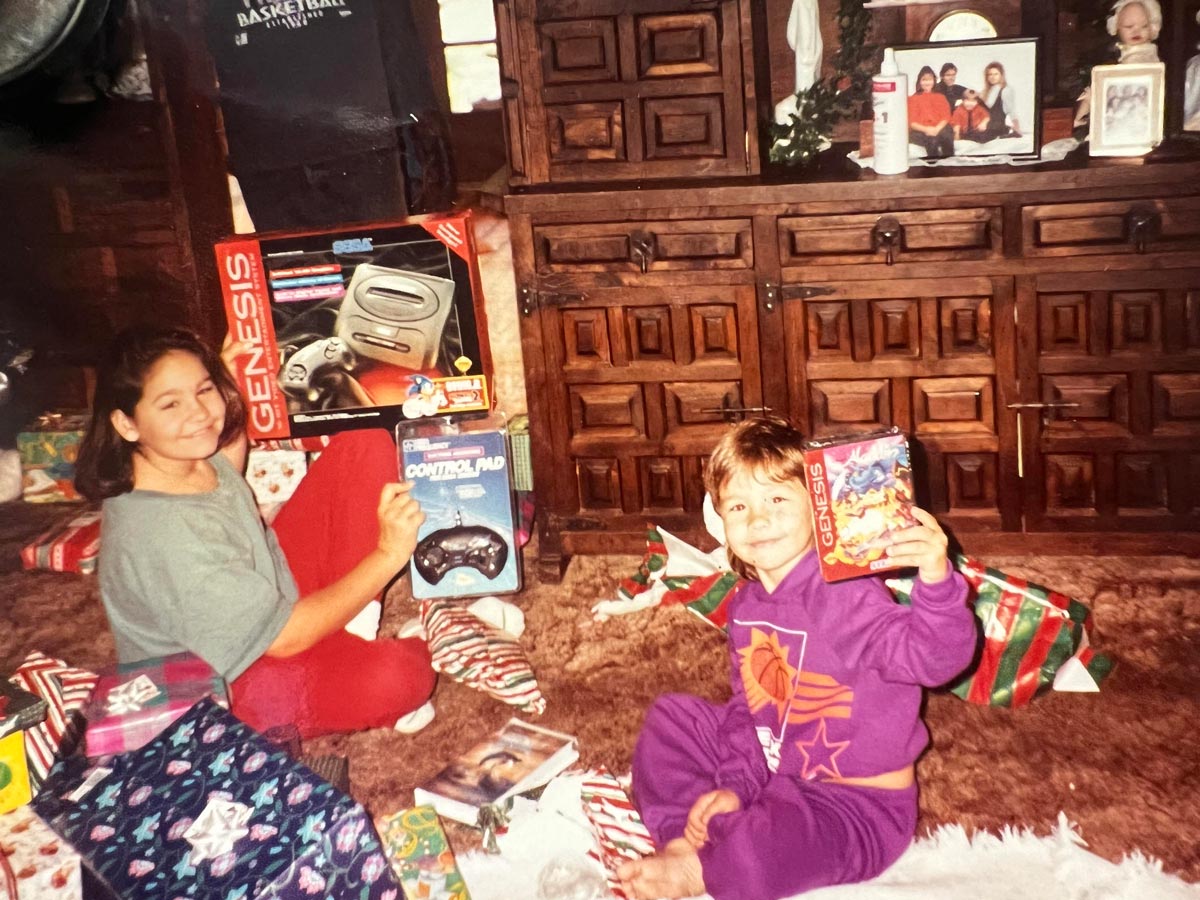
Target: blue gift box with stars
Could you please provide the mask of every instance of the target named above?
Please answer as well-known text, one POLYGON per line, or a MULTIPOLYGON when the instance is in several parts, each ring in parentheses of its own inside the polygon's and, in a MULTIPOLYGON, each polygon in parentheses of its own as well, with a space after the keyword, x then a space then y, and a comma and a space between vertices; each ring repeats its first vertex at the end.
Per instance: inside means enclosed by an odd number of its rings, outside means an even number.
POLYGON ((83 856, 87 867, 120 898, 160 898, 166 900, 242 900, 338 898, 361 900, 400 900, 403 896, 364 807, 294 760, 210 699, 200 701, 161 735, 138 750, 115 758, 107 766, 81 770, 79 764, 61 763, 52 772, 34 804, 39 815, 83 856))

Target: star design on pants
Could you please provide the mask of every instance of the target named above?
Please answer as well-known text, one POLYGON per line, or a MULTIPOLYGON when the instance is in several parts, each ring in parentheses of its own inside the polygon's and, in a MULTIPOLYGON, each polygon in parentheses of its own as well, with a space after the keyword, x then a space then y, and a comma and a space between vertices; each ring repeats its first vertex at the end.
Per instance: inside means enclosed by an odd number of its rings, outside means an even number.
POLYGON ((805 759, 801 774, 802 778, 809 780, 814 779, 823 772, 833 777, 840 778, 841 774, 836 763, 836 757, 849 746, 850 741, 827 742, 825 718, 818 720, 817 730, 811 741, 797 741, 796 746, 805 759))

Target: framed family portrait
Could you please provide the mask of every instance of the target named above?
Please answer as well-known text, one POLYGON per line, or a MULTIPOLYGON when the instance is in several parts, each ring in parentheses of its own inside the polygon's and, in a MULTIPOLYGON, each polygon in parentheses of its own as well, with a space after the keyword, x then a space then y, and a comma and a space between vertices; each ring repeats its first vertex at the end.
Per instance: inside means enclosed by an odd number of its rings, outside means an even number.
POLYGON ((1089 151, 1090 156, 1139 156, 1147 153, 1162 141, 1164 128, 1164 98, 1165 64, 1159 63, 1098 65, 1092 68, 1089 119, 1090 124, 1089 151))
POLYGON ((1040 146, 1040 100, 1037 37, 924 43, 894 47, 898 69, 907 76, 910 158, 1007 155, 1016 158, 1037 158, 1040 146))

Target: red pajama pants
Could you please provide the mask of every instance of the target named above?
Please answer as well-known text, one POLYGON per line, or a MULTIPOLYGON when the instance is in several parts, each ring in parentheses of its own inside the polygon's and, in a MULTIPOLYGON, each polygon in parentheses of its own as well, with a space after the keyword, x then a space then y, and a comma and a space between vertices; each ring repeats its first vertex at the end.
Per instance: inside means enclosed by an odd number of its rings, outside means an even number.
MULTIPOLYGON (((392 726, 397 719, 422 705, 431 695, 435 681, 426 644, 420 638, 366 640, 339 629, 306 651, 284 658, 262 656, 231 684, 233 712, 260 732, 278 724, 295 724, 303 737, 392 726)), ((303 597, 347 574, 378 542, 377 508, 382 485, 398 480, 397 447, 385 430, 348 431, 334 437, 277 515, 272 525, 303 597)))

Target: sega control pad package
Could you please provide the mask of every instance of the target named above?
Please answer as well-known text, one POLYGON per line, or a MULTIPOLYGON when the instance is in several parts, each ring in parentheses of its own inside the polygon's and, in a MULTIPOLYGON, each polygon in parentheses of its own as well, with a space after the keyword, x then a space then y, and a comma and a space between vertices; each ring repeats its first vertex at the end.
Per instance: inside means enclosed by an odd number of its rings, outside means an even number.
POLYGON ((412 495, 420 504, 426 518, 419 531, 411 567, 412 594, 415 599, 462 598, 518 592, 521 586, 521 569, 518 551, 505 417, 498 413, 477 418, 457 417, 442 420, 400 424, 396 430, 402 478, 413 484, 412 495))
POLYGON ((353 226, 335 231, 265 234, 219 242, 215 248, 230 335, 251 348, 235 360, 235 373, 249 406, 248 426, 251 439, 304 437, 363 427, 395 427, 398 422, 491 408, 487 377, 490 370, 486 325, 470 213, 417 216, 399 223, 353 226))

